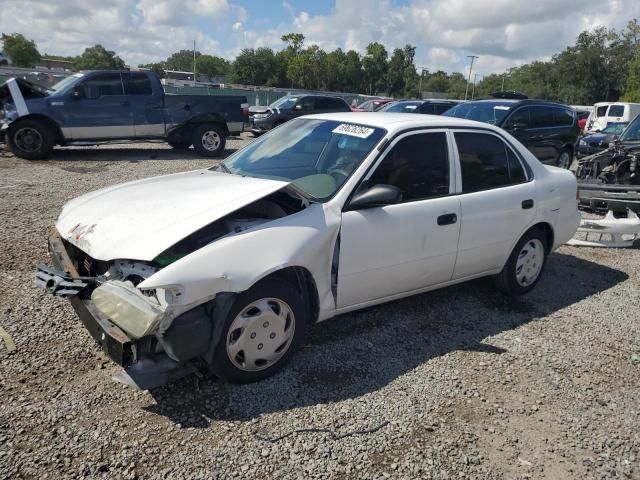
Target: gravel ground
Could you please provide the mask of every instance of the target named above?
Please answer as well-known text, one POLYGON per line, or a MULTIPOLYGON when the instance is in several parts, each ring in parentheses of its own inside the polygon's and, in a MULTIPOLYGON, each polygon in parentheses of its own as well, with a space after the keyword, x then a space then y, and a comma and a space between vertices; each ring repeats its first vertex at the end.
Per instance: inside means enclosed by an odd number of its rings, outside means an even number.
MULTIPOLYGON (((19 161, 0 148, 0 324, 12 337, 17 348, 11 354, 0 344, 0 478, 146 478, 302 478, 563 479, 640 478, 640 365, 632 365, 631 354, 640 353, 640 251, 563 247, 550 257, 545 275, 536 290, 522 299, 506 299, 484 279, 341 316, 313 327, 306 342, 285 371, 266 381, 242 387, 221 383, 205 373, 150 392, 138 392, 110 380, 119 371, 94 344, 68 304, 31 287, 31 273, 36 262, 47 262, 46 235, 66 199, 113 183, 207 166, 212 162, 156 144, 131 146, 59 149, 50 162, 19 161)), ((228 142, 232 149, 248 143, 250 136, 228 142)))

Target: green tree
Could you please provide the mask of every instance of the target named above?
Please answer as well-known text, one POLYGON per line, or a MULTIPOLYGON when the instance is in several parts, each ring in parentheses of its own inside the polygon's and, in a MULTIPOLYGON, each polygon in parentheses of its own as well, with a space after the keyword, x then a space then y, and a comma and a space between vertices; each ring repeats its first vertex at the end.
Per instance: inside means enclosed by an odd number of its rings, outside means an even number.
POLYGON ((19 33, 7 34, 2 33, 1 39, 3 43, 3 52, 10 57, 13 65, 19 67, 31 68, 40 60, 41 56, 37 49, 35 42, 33 40, 29 40, 19 33))
POLYGON ((139 64, 138 67, 141 68, 145 68, 150 70, 157 74, 160 78, 165 78, 166 74, 165 70, 165 66, 164 62, 157 62, 159 63, 139 64))
MULTIPOLYGON (((194 54, 193 50, 181 50, 174 53, 168 57, 164 63, 166 70, 170 70, 188 72, 193 72, 194 62, 194 54)), ((202 55, 199 51, 195 51, 196 63, 197 61, 198 57, 202 55)))
POLYGON ((98 44, 93 47, 86 48, 82 54, 74 59, 73 64, 75 70, 121 70, 125 68, 125 64, 123 60, 116 55, 114 51, 106 50, 103 46, 98 44))
POLYGON ((363 83, 363 69, 360 56, 355 50, 350 50, 345 54, 344 75, 344 81, 343 90, 346 91, 355 93, 361 91, 363 83))
POLYGON ((205 75, 210 77, 224 75, 228 74, 230 67, 230 63, 225 59, 220 57, 204 54, 196 57, 196 67, 197 73, 205 75))
POLYGON ((377 42, 373 42, 368 45, 366 49, 366 54, 362 59, 364 82, 364 88, 367 93, 371 95, 384 91, 386 87, 387 59, 388 54, 386 48, 381 44, 377 42))
POLYGON ((636 102, 640 103, 640 55, 630 65, 626 85, 625 93, 624 97, 624 101, 632 102, 636 102))
POLYGON ((287 43, 287 50, 289 50, 295 55, 301 54, 303 49, 305 37, 302 33, 289 33, 282 36, 281 39, 283 42, 287 43))

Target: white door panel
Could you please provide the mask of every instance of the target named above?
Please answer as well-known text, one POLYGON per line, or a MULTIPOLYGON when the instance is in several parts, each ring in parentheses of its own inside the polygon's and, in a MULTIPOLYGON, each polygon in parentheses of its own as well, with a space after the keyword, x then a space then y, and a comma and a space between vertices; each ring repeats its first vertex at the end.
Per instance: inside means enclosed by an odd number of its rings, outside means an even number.
POLYGON ((453 277, 455 279, 501 268, 511 252, 514 244, 526 228, 534 219, 536 215, 535 201, 533 208, 523 209, 522 202, 528 200, 535 200, 535 190, 532 182, 460 195, 461 207, 461 227, 458 256, 453 277))
POLYGON ((460 227, 460 207, 459 196, 430 199, 382 207, 347 212, 343 214, 340 242, 340 254, 338 276, 338 308, 349 306, 451 280, 456 258, 458 238, 460 227), (438 226, 438 216, 454 213, 458 220, 453 224, 438 226))

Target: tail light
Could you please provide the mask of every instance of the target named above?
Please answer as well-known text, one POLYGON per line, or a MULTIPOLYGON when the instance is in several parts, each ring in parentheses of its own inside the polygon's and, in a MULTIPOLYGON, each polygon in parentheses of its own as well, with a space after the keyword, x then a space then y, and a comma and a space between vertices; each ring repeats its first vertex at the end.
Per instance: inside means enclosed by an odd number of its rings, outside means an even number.
POLYGON ((248 117, 249 115, 249 104, 245 102, 246 103, 241 103, 242 113, 244 117, 248 117))

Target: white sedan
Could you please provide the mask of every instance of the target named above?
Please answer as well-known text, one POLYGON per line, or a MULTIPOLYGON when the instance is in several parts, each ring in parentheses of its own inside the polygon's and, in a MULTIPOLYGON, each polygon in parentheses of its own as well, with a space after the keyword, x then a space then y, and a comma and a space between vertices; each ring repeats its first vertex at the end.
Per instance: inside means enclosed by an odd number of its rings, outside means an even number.
POLYGON ((384 113, 340 113, 300 117, 277 128, 212 168, 125 183, 84 195, 65 204, 49 243, 55 267, 38 266, 35 281, 55 294, 69 298, 86 327, 113 360, 125 367, 126 379, 145 389, 187 373, 193 360, 203 359, 219 377, 236 382, 256 381, 274 373, 285 364, 303 338, 308 325, 339 314, 480 277, 492 276, 500 289, 511 296, 528 293, 540 279, 548 254, 573 236, 579 223, 575 178, 570 171, 542 165, 523 145, 499 128, 458 118, 384 113))

